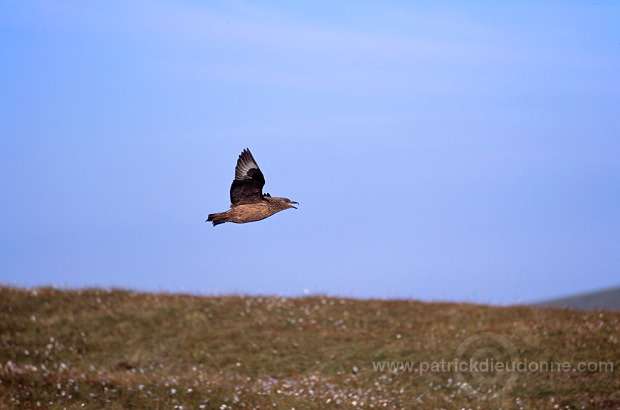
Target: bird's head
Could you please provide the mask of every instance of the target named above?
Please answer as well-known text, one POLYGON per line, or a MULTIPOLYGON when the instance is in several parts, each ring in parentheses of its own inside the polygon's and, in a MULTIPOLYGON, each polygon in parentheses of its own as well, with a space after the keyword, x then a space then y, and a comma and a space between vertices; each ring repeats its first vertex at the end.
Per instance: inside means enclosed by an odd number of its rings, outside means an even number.
POLYGON ((295 201, 293 201, 287 198, 283 198, 286 203, 288 206, 288 208, 292 208, 296 209, 298 208, 290 204, 295 204, 299 205, 299 203, 295 201))
POLYGON ((294 206, 290 204, 298 204, 298 202, 292 201, 288 198, 276 197, 264 196, 264 199, 271 203, 271 206, 278 211, 284 210, 286 209, 293 208, 298 209, 294 206))

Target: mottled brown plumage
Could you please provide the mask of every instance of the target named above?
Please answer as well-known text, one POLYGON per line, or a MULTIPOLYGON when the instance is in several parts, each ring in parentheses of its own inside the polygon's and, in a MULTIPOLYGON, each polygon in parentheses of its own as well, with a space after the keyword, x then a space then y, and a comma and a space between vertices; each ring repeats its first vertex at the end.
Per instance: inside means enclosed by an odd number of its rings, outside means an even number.
POLYGON ((268 194, 261 193, 265 182, 264 177, 250 151, 246 148, 240 155, 235 170, 235 177, 230 190, 231 209, 225 212, 210 214, 207 220, 212 222, 214 226, 227 222, 244 223, 256 221, 264 219, 276 213, 289 208, 296 208, 290 204, 299 204, 287 198, 272 197, 268 194))

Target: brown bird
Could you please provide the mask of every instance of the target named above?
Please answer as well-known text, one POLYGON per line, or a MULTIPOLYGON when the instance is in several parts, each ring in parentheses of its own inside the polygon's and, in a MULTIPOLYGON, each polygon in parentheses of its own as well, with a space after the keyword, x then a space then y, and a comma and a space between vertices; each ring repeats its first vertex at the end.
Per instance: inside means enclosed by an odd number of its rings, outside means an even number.
POLYGON ((225 212, 210 214, 207 220, 212 222, 214 226, 227 222, 244 223, 262 220, 276 213, 289 208, 296 208, 290 204, 299 204, 287 198, 272 197, 268 194, 261 193, 265 182, 264 176, 252 155, 250 151, 246 147, 240 155, 235 170, 235 178, 232 183, 230 191, 231 209, 225 212))

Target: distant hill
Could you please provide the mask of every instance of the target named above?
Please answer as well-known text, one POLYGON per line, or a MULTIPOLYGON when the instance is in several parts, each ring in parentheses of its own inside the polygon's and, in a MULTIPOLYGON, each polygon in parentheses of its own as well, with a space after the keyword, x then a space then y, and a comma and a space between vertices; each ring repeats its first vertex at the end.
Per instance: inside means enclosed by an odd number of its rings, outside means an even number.
POLYGON ((545 307, 565 307, 582 310, 620 310, 620 287, 616 287, 611 289, 595 292, 576 295, 545 301, 534 304, 534 306, 545 307))

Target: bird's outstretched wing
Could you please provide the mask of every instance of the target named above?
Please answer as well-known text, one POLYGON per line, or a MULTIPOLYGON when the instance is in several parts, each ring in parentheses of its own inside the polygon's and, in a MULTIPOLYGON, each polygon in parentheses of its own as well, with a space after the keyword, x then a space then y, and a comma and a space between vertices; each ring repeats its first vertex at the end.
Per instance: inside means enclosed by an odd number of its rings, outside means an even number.
POLYGON ((262 190, 265 183, 264 177, 250 151, 246 147, 240 155, 235 170, 235 179, 231 186, 230 193, 231 205, 248 204, 259 202, 263 200, 262 190))

